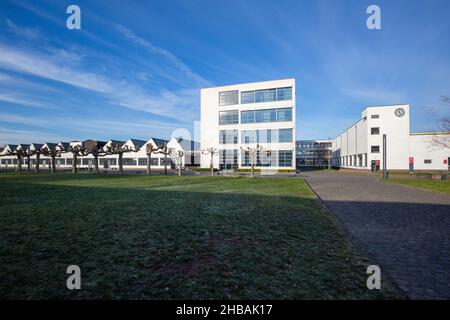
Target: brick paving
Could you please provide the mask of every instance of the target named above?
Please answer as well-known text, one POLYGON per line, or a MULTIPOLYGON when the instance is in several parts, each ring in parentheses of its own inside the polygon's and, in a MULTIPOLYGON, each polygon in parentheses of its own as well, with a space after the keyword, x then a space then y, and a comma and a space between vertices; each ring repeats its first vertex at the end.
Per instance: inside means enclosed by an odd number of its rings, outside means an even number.
POLYGON ((315 172, 308 172, 303 175, 313 189, 333 212, 347 230, 356 246, 372 256, 380 266, 382 274, 387 273, 390 278, 409 299, 450 299, 450 196, 446 194, 436 193, 392 183, 387 183, 376 177, 363 174, 315 172))

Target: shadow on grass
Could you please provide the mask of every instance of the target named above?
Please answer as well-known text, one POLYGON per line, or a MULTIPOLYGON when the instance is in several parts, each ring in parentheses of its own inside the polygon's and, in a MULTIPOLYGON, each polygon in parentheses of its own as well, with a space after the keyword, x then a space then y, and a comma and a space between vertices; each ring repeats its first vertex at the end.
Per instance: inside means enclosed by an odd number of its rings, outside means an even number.
MULTIPOLYGON (((370 263, 359 255, 330 215, 315 199, 302 193, 302 188, 291 190, 286 189, 294 182, 257 179, 230 179, 216 180, 210 185, 192 185, 192 178, 165 178, 147 189, 131 187, 57 185, 61 183, 79 183, 92 178, 52 177, 41 176, 33 178, 21 176, 16 179, 2 178, 0 185, 0 229, 1 239, 0 254, 1 270, 0 297, 10 299, 60 298, 87 299, 326 299, 332 298, 347 299, 394 297, 390 291, 369 291, 366 287, 366 267, 370 263), (82 276, 82 290, 72 292, 66 288, 66 267, 72 264, 80 265, 82 276), (240 192, 236 184, 253 183, 263 190, 278 190, 279 194, 269 195, 240 192), (157 189, 162 187, 186 189, 190 191, 157 189), (220 192, 220 188, 230 188, 226 193, 220 192), (284 188, 289 196, 282 196, 284 188)), ((127 181, 125 176, 114 176, 115 181, 127 181)), ((104 176, 96 177, 101 180, 111 180, 104 176)), ((295 183, 303 183, 299 178, 295 183)))

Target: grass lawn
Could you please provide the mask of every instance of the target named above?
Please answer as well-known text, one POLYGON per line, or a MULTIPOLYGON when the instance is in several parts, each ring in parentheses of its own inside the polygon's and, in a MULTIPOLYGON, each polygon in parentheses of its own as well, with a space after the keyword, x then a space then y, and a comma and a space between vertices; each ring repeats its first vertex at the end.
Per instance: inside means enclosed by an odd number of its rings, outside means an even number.
POLYGON ((322 208, 303 181, 296 178, 251 178, 151 176, 126 175, 4 174, 0 176, 0 298, 33 298, 168 299, 231 299, 376 298, 395 297, 388 291, 367 290, 366 285, 368 260, 359 255, 328 212, 322 208), (81 267, 82 289, 70 291, 66 287, 66 267, 72 263, 81 267))
POLYGON ((430 180, 410 179, 392 178, 388 180, 390 181, 423 189, 427 189, 432 191, 436 191, 445 193, 450 194, 450 182, 448 179, 447 181, 443 180, 430 180))

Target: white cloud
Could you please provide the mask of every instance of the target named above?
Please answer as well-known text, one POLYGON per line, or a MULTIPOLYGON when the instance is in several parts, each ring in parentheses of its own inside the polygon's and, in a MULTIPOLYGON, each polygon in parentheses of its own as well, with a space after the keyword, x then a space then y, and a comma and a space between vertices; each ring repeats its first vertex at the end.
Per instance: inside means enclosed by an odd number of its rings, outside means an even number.
POLYGON ((180 90, 176 92, 165 90, 148 94, 143 88, 126 82, 126 81, 112 78, 105 75, 79 70, 71 67, 69 63, 65 64, 59 59, 53 59, 49 61, 47 56, 29 50, 26 52, 16 48, 0 44, 0 66, 6 69, 17 71, 60 82, 99 93, 106 97, 116 104, 129 108, 165 116, 185 115, 184 121, 194 120, 196 114, 191 111, 198 107, 197 90, 180 90))
POLYGON ((171 52, 163 48, 155 46, 149 41, 142 38, 138 36, 132 31, 124 26, 120 25, 116 25, 116 29, 128 40, 135 44, 140 46, 146 49, 150 52, 158 55, 162 57, 168 61, 172 65, 180 71, 185 77, 198 83, 199 85, 206 86, 210 85, 210 83, 197 74, 193 72, 190 68, 171 52))

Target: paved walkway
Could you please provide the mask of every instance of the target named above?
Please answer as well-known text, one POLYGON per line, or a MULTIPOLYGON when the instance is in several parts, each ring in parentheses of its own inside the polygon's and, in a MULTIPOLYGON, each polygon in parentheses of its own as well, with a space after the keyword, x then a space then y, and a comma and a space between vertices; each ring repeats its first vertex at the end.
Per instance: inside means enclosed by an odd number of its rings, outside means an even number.
POLYGON ((362 174, 349 174, 318 172, 308 172, 303 174, 310 185, 326 204, 332 210, 354 240, 355 244, 373 257, 380 266, 382 274, 386 272, 408 298, 415 299, 450 299, 450 195, 435 193, 391 183, 386 183, 373 176, 362 174))

